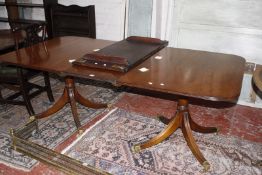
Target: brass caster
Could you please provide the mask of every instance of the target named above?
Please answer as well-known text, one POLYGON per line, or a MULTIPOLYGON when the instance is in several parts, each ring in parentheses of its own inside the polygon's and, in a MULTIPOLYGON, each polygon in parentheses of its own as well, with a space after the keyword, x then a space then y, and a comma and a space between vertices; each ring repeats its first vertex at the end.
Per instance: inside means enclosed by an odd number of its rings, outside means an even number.
POLYGON ((11 147, 13 150, 17 151, 17 147, 12 144, 11 147))
POLYGON ((15 142, 14 129, 11 128, 10 131, 10 135, 12 139, 11 148, 15 150, 16 150, 15 142))
POLYGON ((159 115, 155 117, 156 119, 157 120, 165 124, 166 125, 168 125, 170 121, 171 120, 166 118, 162 115, 159 115))
POLYGON ((30 116, 28 121, 27 124, 32 122, 37 119, 36 118, 35 116, 30 116))
POLYGON ((141 149, 140 145, 134 145, 131 147, 131 151, 134 153, 137 153, 141 151, 141 149))
POLYGON ((257 166, 262 168, 262 160, 260 160, 255 164, 259 165, 257 166))
POLYGON ((157 120, 160 121, 161 117, 164 117, 160 115, 155 116, 157 117, 153 117, 157 120))
POLYGON ((210 163, 209 165, 208 161, 204 161, 202 165, 204 168, 205 173, 206 172, 209 171, 210 167, 210 163))
POLYGON ((163 116, 160 115, 155 116, 153 117, 157 122, 161 122, 161 117, 163 116))
POLYGON ((220 129, 221 128, 216 127, 216 131, 217 129, 216 133, 218 136, 220 129))
POLYGON ((113 105, 114 104, 107 104, 107 107, 110 111, 112 109, 113 105))
POLYGON ((10 128, 9 132, 11 137, 14 137, 14 129, 10 128))
POLYGON ((85 131, 81 129, 79 130, 78 131, 77 137, 80 137, 84 132, 85 131))

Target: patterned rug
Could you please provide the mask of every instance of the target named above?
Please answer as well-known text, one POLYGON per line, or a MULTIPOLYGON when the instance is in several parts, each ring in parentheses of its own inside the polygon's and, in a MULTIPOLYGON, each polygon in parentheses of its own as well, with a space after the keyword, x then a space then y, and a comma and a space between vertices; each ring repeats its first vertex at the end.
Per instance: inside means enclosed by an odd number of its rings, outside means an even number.
MULTIPOLYGON (((22 169, 26 171, 30 171, 33 166, 37 164, 37 161, 18 152, 12 150, 10 146, 11 142, 9 134, 9 128, 17 128, 25 124, 28 120, 28 114, 26 109, 24 106, 4 105, 0 105, 0 162, 12 167, 22 169)), ((40 144, 46 146, 51 149, 54 148, 70 136, 76 129, 70 109, 70 105, 66 105, 62 110, 55 114, 50 117, 43 119, 39 120, 39 124, 40 134, 34 135, 31 139, 40 144)), ((96 102, 105 103, 110 102, 112 104, 117 97, 118 93, 110 89, 97 86, 87 85, 76 83, 76 86, 82 96, 87 97, 87 98, 96 102)), ((78 104, 78 111, 81 123, 83 125, 87 123, 93 119, 98 115, 106 109, 95 110, 88 108, 78 104)), ((52 106, 47 97, 46 93, 43 93, 33 99, 32 100, 32 104, 35 111, 37 113, 44 111, 52 106)), ((62 94, 64 86, 64 82, 51 78, 51 85, 54 97, 57 100, 62 94)), ((33 81, 41 85, 43 82, 41 77, 36 77, 33 81)), ((13 92, 5 91, 4 94, 8 94, 13 92)))
POLYGON ((139 153, 132 153, 131 146, 149 139, 161 131, 165 126, 157 120, 134 113, 126 111, 122 109, 116 108, 98 123, 88 130, 70 146, 62 152, 63 153, 88 164, 104 170, 113 174, 121 174, 135 175, 148 174, 152 175, 167 174, 179 175, 184 174, 206 174, 255 175, 261 175, 262 145, 260 144, 246 141, 236 138, 213 134, 205 134, 193 133, 198 145, 203 154, 211 165, 211 169, 207 172, 203 172, 203 168, 195 158, 187 145, 180 129, 179 129, 168 139, 162 143, 148 149, 144 150, 139 153))

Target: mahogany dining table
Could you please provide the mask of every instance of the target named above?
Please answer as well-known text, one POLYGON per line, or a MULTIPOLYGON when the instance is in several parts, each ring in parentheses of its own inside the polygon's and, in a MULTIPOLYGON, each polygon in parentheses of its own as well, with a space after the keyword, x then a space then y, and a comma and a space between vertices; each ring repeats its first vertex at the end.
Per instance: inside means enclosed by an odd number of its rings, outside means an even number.
POLYGON ((74 77, 78 77, 109 82, 117 86, 126 86, 163 93, 175 94, 179 96, 177 110, 173 117, 169 120, 162 118, 161 119, 166 125, 165 129, 147 142, 132 146, 134 153, 159 143, 168 137, 179 128, 181 128, 188 145, 195 157, 203 166, 205 170, 209 169, 210 165, 200 151, 193 136, 192 131, 207 133, 217 132, 217 128, 213 127, 204 127, 194 122, 190 115, 188 105, 191 98, 201 99, 210 101, 227 102, 236 103, 240 94, 245 65, 245 59, 239 56, 227 54, 185 49, 167 47, 161 50, 140 64, 125 73, 107 70, 77 66, 72 65, 72 62, 81 57, 85 54, 112 44, 115 42, 105 40, 71 36, 65 37, 58 37, 45 41, 47 49, 43 49, 41 44, 37 44, 27 48, 20 49, 16 52, 11 52, 0 56, 0 62, 17 66, 56 73, 65 77, 65 86, 63 94, 50 109, 41 113, 36 115, 36 119, 44 118, 60 110, 66 103, 70 103, 73 115, 77 128, 81 127, 77 112, 76 102, 88 107, 95 108, 102 108, 107 107, 107 104, 97 104, 86 99, 79 94, 74 84, 74 77))

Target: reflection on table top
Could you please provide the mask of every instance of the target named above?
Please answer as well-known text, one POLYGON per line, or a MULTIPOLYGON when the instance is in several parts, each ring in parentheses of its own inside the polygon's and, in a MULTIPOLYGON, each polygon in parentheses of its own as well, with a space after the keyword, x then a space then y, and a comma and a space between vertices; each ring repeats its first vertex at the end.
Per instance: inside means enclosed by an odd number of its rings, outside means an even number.
POLYGON ((59 38, 55 38, 46 42, 48 52, 47 54, 40 43, 30 48, 21 49, 17 52, 12 52, 0 56, 0 62, 3 62, 29 68, 64 74, 67 75, 111 82, 129 86, 181 95, 189 96, 211 100, 232 101, 236 101, 240 93, 244 71, 245 59, 238 56, 225 54, 174 48, 165 48, 128 72, 124 73, 84 67, 78 66, 74 66, 68 61, 82 57, 83 55, 96 49, 100 49, 113 43, 112 41, 101 40, 81 37, 63 37, 59 38))
POLYGON ((100 40, 83 37, 66 36, 66 37, 55 38, 50 40, 46 41, 47 52, 46 53, 42 43, 40 43, 29 48, 25 48, 21 49, 17 52, 11 52, 0 56, 0 62, 4 62, 8 64, 17 65, 27 68, 29 68, 51 72, 63 74, 68 75, 73 75, 79 77, 88 77, 94 79, 94 78, 103 80, 114 81, 119 77, 119 73, 110 71, 106 72, 106 74, 104 70, 92 69, 90 70, 85 68, 79 67, 73 67, 70 61, 81 57, 85 54, 94 50, 102 48, 113 43, 112 41, 100 40), (92 73, 96 73, 96 77, 88 76, 92 73))
POLYGON ((176 94, 201 98, 209 100, 236 101, 240 93, 244 71, 245 59, 238 56, 225 54, 191 50, 185 49, 169 48, 165 48, 130 71, 118 80, 119 84, 127 85, 140 88, 154 90, 176 94))

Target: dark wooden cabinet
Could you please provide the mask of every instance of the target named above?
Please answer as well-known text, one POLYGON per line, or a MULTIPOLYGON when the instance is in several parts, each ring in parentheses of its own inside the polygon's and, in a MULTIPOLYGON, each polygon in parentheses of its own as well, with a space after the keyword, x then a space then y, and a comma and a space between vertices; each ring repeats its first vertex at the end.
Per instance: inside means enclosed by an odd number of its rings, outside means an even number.
POLYGON ((48 37, 51 38, 53 37, 52 27, 51 10, 52 6, 56 5, 58 4, 58 0, 43 0, 44 9, 45 13, 45 17, 47 24, 47 29, 48 37))
POLYGON ((0 22, 8 22, 11 28, 15 28, 21 24, 46 23, 48 38, 52 38, 56 36, 63 36, 67 35, 78 36, 83 36, 87 37, 96 38, 96 32, 95 11, 95 7, 94 5, 82 7, 75 5, 66 6, 59 4, 57 0, 43 0, 42 4, 26 3, 20 3, 15 0, 5 0, 5 2, 0 2, 0 6, 5 6, 8 13, 8 17, 4 18, 5 17, 0 17, 0 22), (42 20, 24 19, 19 12, 22 8, 35 8, 44 9, 45 19, 42 20))
POLYGON ((83 7, 76 5, 72 5, 66 6, 59 4, 58 4, 51 7, 51 18, 52 32, 52 36, 81 36, 85 37, 96 38, 96 30, 95 11, 95 6, 93 5, 83 7))

